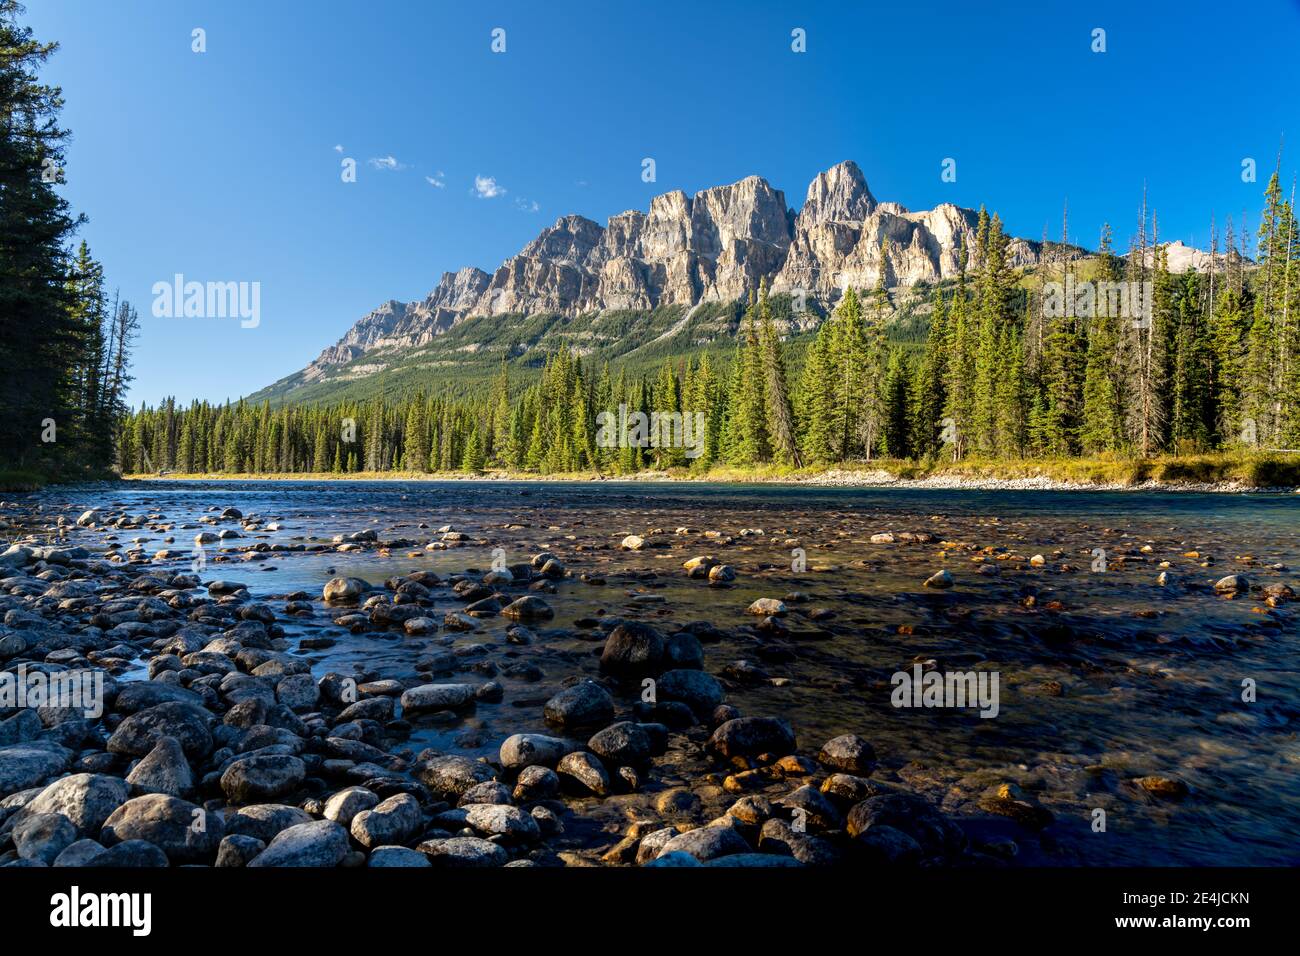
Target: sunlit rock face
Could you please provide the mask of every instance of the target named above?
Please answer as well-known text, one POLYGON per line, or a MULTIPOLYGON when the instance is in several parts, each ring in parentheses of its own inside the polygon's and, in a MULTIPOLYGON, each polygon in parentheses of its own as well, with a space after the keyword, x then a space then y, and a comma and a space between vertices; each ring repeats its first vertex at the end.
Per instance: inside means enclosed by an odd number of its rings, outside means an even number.
MULTIPOLYGON (((319 378, 329 366, 347 363, 376 348, 422 346, 471 315, 552 314, 573 315, 616 309, 650 310, 660 306, 736 301, 745 298, 766 277, 775 292, 798 292, 831 307, 848 287, 871 288, 882 278, 888 287, 938 281, 958 274, 964 248, 972 269, 977 213, 946 203, 927 211, 911 212, 896 203, 876 201, 859 167, 849 160, 816 175, 797 214, 787 206, 785 195, 758 176, 700 191, 692 197, 677 189, 652 198, 648 211, 631 210, 612 216, 604 226, 578 215, 563 216, 490 274, 474 267, 446 273, 422 303, 387 302, 357 322, 339 342, 325 350, 305 372, 307 382, 319 378)), ((1040 244, 1014 238, 1007 249, 1012 266, 1033 265, 1040 256, 1040 244)))

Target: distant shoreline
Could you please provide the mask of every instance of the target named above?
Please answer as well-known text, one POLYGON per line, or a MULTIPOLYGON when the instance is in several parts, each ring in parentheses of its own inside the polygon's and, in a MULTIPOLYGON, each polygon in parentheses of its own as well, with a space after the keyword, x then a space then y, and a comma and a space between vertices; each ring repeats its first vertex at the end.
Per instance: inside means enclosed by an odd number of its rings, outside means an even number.
POLYGON ((1091 491, 1300 494, 1300 484, 1261 485, 1234 476, 1208 480, 1145 478, 1139 480, 1095 479, 1053 475, 1048 468, 1027 468, 1017 474, 1015 470, 1000 466, 998 474, 970 474, 955 470, 942 470, 918 476, 901 475, 885 468, 864 466, 855 468, 813 469, 786 472, 716 469, 700 475, 681 469, 620 474, 572 473, 540 475, 535 473, 489 470, 479 473, 452 472, 252 473, 197 473, 137 474, 122 476, 127 480, 159 482, 164 481, 365 481, 410 482, 485 481, 542 483, 641 482, 651 483, 780 484, 816 487, 923 489, 973 491, 1091 491))

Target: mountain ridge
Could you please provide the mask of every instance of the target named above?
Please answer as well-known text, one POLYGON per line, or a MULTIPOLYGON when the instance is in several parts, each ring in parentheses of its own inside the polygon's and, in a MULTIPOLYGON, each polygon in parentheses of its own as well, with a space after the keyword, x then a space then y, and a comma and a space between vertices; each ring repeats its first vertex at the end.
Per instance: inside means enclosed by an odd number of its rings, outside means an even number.
MULTIPOLYGON (((973 255, 977 212, 948 203, 915 213, 896 203, 877 201, 857 164, 846 160, 814 176, 798 213, 787 206, 784 193, 756 174, 734 183, 700 190, 691 196, 677 189, 653 197, 647 211, 632 209, 609 217, 605 226, 578 214, 562 216, 490 274, 474 265, 443 274, 434 289, 419 302, 387 301, 363 317, 294 378, 307 385, 370 353, 423 347, 472 316, 556 314, 570 317, 613 310, 649 311, 665 306, 692 306, 741 300, 766 277, 775 293, 799 294, 829 308, 847 287, 874 287, 882 270, 889 288, 951 278, 959 271, 962 247, 973 255)), ((1015 237, 1007 250, 1011 266, 1035 265, 1042 257, 1043 244, 1015 237)), ((1085 252, 1070 247, 1072 257, 1085 252)))

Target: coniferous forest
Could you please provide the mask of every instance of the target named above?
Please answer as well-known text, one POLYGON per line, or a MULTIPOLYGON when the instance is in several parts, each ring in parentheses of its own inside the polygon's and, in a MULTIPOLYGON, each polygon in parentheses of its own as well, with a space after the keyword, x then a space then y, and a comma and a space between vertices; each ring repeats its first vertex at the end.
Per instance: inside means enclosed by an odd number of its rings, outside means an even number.
POLYGON ((1127 250, 1116 249, 1109 225, 1101 231, 1095 256, 1071 256, 1064 241, 1029 271, 1008 264, 1008 237, 998 216, 980 212, 974 248, 962 252, 970 268, 927 291, 922 342, 895 336, 898 289, 849 289, 810 332, 797 331, 763 286, 755 289, 734 328, 735 348, 674 355, 654 373, 591 361, 561 345, 537 368, 506 367, 479 389, 449 391, 432 374, 424 388, 320 404, 178 403, 127 409, 131 346, 140 329, 136 310, 108 287, 103 268, 76 234, 85 219, 60 196, 67 132, 58 125, 62 94, 37 76, 56 46, 33 39, 16 0, 0 0, 0 317, 0 377, 2 469, 63 478, 108 473, 344 473, 482 471, 630 474, 645 469, 788 469, 890 461, 1002 461, 1199 454, 1214 451, 1288 450, 1300 447, 1300 242, 1294 210, 1294 185, 1284 192, 1279 165, 1266 186, 1257 230, 1229 221, 1198 268, 1172 272, 1144 196, 1127 250), (600 441, 598 418, 619 410, 702 419, 702 433, 690 447, 679 441, 600 441), (1049 308, 1051 287, 1120 284, 1148 289, 1143 316, 1049 308))
POLYGON ((1300 446, 1300 340, 1300 243, 1293 206, 1275 173, 1267 186, 1254 260, 1228 222, 1225 248, 1200 271, 1170 272, 1154 216, 1142 210, 1137 234, 1126 253, 1117 253, 1106 227, 1096 257, 1050 260, 1028 275, 1007 265, 1007 236, 999 219, 981 211, 971 271, 930 291, 928 334, 920 346, 890 340, 891 290, 849 290, 810 335, 787 336, 788 323, 777 321, 766 288, 756 289, 737 326, 734 353, 721 363, 709 352, 667 360, 653 376, 588 364, 566 347, 553 352, 530 380, 514 381, 504 365, 485 394, 464 399, 428 392, 316 405, 167 403, 129 415, 121 435, 121 463, 127 472, 337 473, 481 471, 486 467, 545 474, 593 471, 614 475, 677 467, 690 469, 829 466, 878 460, 1005 460, 1289 449, 1300 446), (598 441, 597 417, 620 408, 652 414, 703 413, 703 433, 691 448, 672 442, 598 441), (1097 308, 1091 316, 1047 307, 1051 286, 1070 288, 1080 282, 1126 284, 1150 290, 1143 317, 1097 308))
POLYGON ((85 242, 75 243, 75 232, 84 221, 57 192, 64 179, 64 145, 68 133, 57 124, 62 101, 59 89, 40 83, 37 74, 57 45, 35 41, 30 30, 16 23, 22 8, 13 0, 0 0, 0 219, 0 409, 0 470, 24 475, 67 478, 106 473, 117 461, 117 442, 127 411, 125 400, 131 344, 139 324, 131 305, 108 293, 102 266, 94 260, 85 242))

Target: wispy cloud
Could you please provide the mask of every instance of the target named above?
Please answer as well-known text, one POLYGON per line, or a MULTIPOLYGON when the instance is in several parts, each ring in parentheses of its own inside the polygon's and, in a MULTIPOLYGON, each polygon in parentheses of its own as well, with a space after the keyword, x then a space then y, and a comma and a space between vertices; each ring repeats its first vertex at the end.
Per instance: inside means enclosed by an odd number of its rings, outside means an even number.
POLYGON ((506 194, 507 190, 498 184, 494 177, 476 175, 474 183, 474 193, 478 198, 487 199, 496 198, 506 194))
POLYGON ((391 171, 399 171, 408 168, 406 164, 399 162, 392 154, 385 157, 371 158, 368 163, 374 168, 378 170, 391 171))
POLYGON ((336 144, 333 148, 334 151, 341 153, 344 151, 344 147, 340 144, 336 144))
POLYGON ((515 200, 516 208, 523 212, 534 213, 540 211, 540 205, 534 200, 528 200, 521 197, 515 200))
POLYGON ((433 176, 426 175, 425 179, 428 184, 432 186, 440 189, 445 187, 445 173, 440 170, 433 176))

